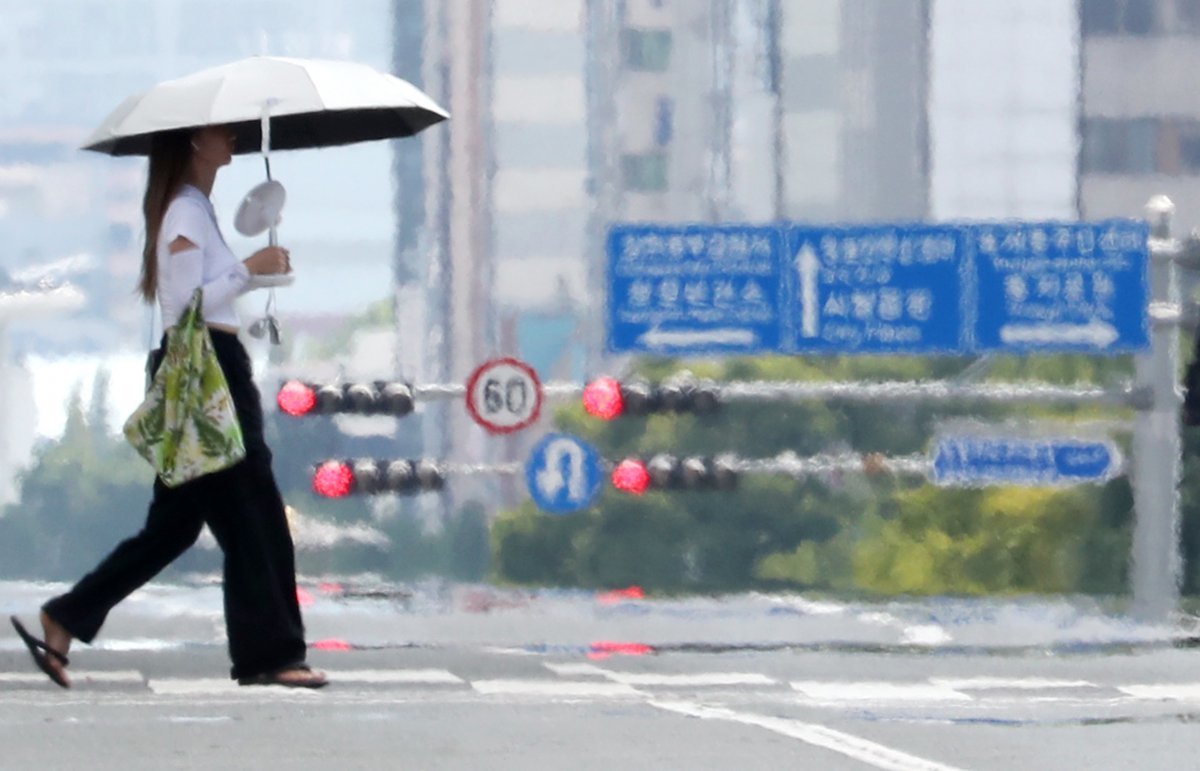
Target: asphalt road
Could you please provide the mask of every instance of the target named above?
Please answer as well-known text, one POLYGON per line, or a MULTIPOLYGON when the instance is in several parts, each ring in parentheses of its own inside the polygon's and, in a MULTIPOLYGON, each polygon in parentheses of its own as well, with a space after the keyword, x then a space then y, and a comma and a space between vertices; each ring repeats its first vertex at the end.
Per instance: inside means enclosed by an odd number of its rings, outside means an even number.
MULTIPOLYGON (((175 769, 730 769, 1200 769, 1192 749, 1200 738, 1200 651, 1101 615, 1052 605, 1019 607, 1024 626, 1001 607, 963 617, 924 609, 811 606, 804 612, 765 612, 762 598, 746 596, 717 603, 598 602, 590 597, 460 593, 436 611, 373 596, 368 602, 317 600, 307 608, 313 663, 329 671, 333 684, 319 692, 239 687, 228 680, 219 613, 197 591, 150 587, 114 613, 100 646, 73 650, 74 689, 58 690, 34 669, 13 635, 0 636, 0 768, 175 769), (1009 637, 986 633, 992 624, 1008 629, 1009 637)), ((30 615, 24 590, 0 594, 0 607, 30 615)))

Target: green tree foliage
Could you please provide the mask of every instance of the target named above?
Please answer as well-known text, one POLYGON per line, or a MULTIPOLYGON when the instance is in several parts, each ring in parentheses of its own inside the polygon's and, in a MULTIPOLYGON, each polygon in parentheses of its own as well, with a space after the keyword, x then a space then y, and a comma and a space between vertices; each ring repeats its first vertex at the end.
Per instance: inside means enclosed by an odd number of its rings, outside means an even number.
MULTIPOLYGON (((1099 516, 1098 495, 1094 488, 1055 490, 1016 487, 945 490, 927 486, 897 494, 898 512, 896 517, 871 523, 871 534, 858 543, 853 556, 857 583, 864 589, 887 593, 928 594, 1066 593, 1085 588, 1085 577, 1098 566, 1090 561, 1089 552, 1100 546, 1090 536, 1097 528, 1099 516)), ((1127 548, 1127 541, 1114 532, 1107 556, 1118 557, 1113 551, 1127 548)))
POLYGON ((137 531, 145 518, 153 475, 148 465, 122 439, 107 430, 106 391, 107 377, 102 374, 97 378, 90 407, 85 411, 77 390, 70 399, 64 433, 60 439, 39 445, 32 465, 20 478, 20 502, 7 507, 0 521, 0 568, 5 576, 67 580, 77 578, 123 538, 137 531))

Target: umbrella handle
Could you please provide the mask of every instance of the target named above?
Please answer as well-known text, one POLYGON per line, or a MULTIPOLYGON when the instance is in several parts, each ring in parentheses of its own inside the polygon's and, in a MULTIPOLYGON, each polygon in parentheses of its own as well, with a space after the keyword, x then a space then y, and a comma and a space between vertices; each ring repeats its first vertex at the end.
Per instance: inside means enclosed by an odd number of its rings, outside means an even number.
POLYGON ((270 111, 276 100, 272 99, 267 99, 262 103, 261 114, 261 151, 267 166, 268 180, 270 177, 269 163, 270 141, 270 111))
MULTIPOLYGON (((267 180, 271 181, 270 157, 270 110, 276 100, 268 99, 262 103, 261 120, 261 151, 263 156, 267 180)), ((269 246, 277 246, 276 228, 273 222, 269 229, 269 246)))

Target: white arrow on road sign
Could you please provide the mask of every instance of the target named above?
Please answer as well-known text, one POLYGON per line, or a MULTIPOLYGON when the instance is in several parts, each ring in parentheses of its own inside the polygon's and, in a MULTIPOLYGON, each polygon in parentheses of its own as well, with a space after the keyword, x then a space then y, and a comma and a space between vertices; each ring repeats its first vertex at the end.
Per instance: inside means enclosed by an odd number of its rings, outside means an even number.
POLYGON ((603 461, 595 448, 581 439, 567 434, 548 434, 532 449, 525 467, 525 481, 532 498, 539 508, 552 514, 568 514, 589 507, 599 493, 604 475, 603 461))
POLYGON ((568 494, 571 501, 582 500, 587 494, 587 482, 584 470, 584 451, 576 442, 563 438, 552 440, 545 449, 545 464, 537 473, 537 486, 545 498, 555 499, 566 483, 568 487, 568 494), (569 459, 569 482, 563 479, 562 464, 564 457, 569 459))
POLYGON ((1006 324, 1000 328, 1000 341, 1009 344, 1033 344, 1042 345, 1065 344, 1083 344, 1098 348, 1106 348, 1118 339, 1119 334, 1113 325, 1094 319, 1086 324, 1006 324))
POLYGON ((801 326, 801 334, 805 337, 816 337, 818 333, 819 315, 817 292, 817 281, 820 264, 819 259, 815 251, 809 243, 805 243, 796 258, 795 263, 800 279, 800 295, 802 307, 801 326))
POLYGON ((638 342, 650 348, 682 347, 712 345, 725 345, 752 346, 757 344, 759 338, 752 330, 735 328, 721 328, 705 330, 664 330, 656 328, 647 331, 638 337, 638 342))

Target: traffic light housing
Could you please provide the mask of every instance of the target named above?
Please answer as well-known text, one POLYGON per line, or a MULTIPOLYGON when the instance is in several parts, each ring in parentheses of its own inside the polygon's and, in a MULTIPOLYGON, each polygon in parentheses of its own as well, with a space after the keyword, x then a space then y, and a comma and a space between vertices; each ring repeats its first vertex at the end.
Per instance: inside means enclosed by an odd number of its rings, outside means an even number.
POLYGON ((628 458, 617 464, 612 475, 612 486, 622 491, 639 496, 650 490, 730 491, 737 488, 739 472, 733 455, 707 456, 690 456, 681 459, 666 453, 661 453, 644 460, 639 458, 628 458))
POLYGON ((386 415, 402 417, 412 412, 414 407, 413 387, 407 383, 396 381, 375 381, 371 383, 319 384, 290 380, 281 386, 277 396, 277 403, 283 412, 296 417, 342 413, 365 415, 386 415))
POLYGON ((313 488, 316 493, 325 497, 340 498, 355 494, 372 495, 390 494, 411 495, 444 489, 445 473, 437 463, 429 459, 397 459, 393 460, 364 458, 360 459, 329 460, 315 466, 313 472, 313 488))
POLYGON ((706 380, 699 380, 686 373, 656 385, 641 379, 621 382, 611 377, 601 377, 587 384, 583 392, 583 404, 590 415, 606 420, 612 420, 623 415, 641 416, 662 412, 690 413, 698 415, 709 415, 718 411, 721 405, 720 395, 716 383, 706 380))

